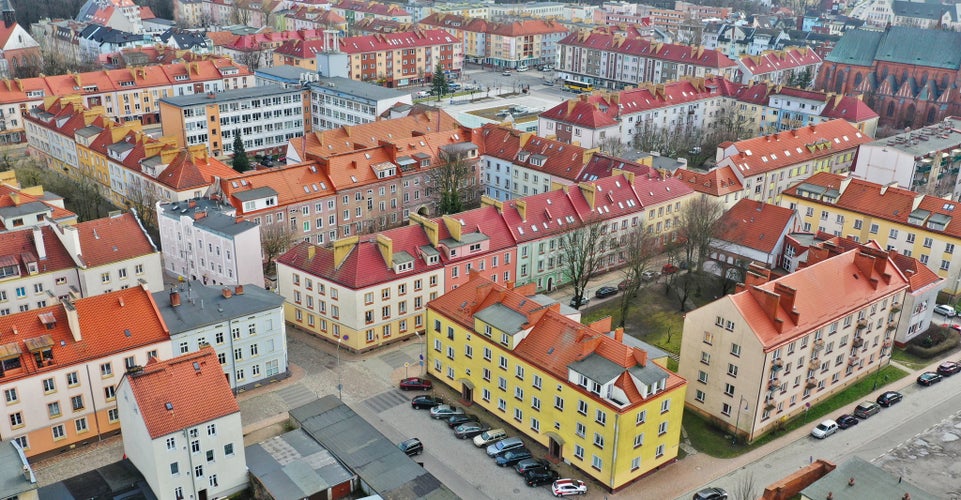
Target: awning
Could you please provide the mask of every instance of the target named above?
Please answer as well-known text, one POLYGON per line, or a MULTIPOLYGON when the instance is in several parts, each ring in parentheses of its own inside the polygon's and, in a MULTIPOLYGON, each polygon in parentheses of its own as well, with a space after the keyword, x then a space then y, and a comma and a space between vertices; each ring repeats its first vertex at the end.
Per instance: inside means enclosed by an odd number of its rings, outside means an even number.
POLYGON ((474 384, 469 380, 465 378, 460 378, 462 379, 458 379, 458 383, 459 383, 471 390, 475 389, 474 388, 474 384))
POLYGON ((548 437, 559 445, 563 445, 565 444, 565 440, 558 434, 552 431, 548 431, 544 433, 548 436, 548 437))
POLYGON ((54 345, 54 342, 51 335, 43 335, 38 337, 24 339, 24 342, 30 352, 38 352, 50 348, 54 345))
POLYGON ((18 342, 13 342, 1 345, 0 346, 0 360, 4 360, 21 356, 21 350, 18 342))

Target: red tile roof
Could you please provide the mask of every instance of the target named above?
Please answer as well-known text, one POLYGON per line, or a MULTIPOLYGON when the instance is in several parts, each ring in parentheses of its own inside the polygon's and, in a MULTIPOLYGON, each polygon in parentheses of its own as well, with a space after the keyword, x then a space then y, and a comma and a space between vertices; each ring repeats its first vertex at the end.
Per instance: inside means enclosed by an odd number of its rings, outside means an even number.
POLYGON ((325 158, 335 154, 376 147, 380 140, 409 143, 412 141, 401 141, 421 136, 427 133, 441 131, 462 132, 462 127, 452 116, 441 110, 415 114, 406 117, 351 126, 342 126, 337 128, 306 134, 303 141, 292 140, 293 145, 301 142, 306 145, 306 155, 315 158, 325 158))
MULTIPOLYGON (((647 358, 647 353, 635 347, 631 347, 600 331, 578 322, 560 313, 558 304, 544 307, 529 298, 528 293, 534 293, 529 287, 510 289, 490 281, 472 272, 468 282, 430 302, 428 307, 469 329, 474 330, 474 314, 494 305, 506 307, 525 316, 527 321, 524 327, 530 329, 528 334, 515 343, 514 355, 561 380, 568 380, 568 366, 592 355, 601 356, 626 370, 638 366, 645 366, 652 361, 647 358)), ((632 380, 619 374, 617 381, 630 399, 630 407, 644 402, 632 380)), ((664 369, 667 379, 666 389, 671 390, 685 384, 684 379, 664 369)), ((584 395, 599 401, 604 401, 596 395, 583 390, 584 395)), ((497 340, 490 343, 496 349, 504 349, 497 340)))
POLYGON ((499 22, 439 12, 434 12, 418 22, 422 24, 445 29, 513 37, 555 33, 566 33, 570 31, 566 26, 552 20, 534 19, 525 19, 509 22, 499 22))
POLYGON ((658 171, 650 171, 646 174, 640 175, 634 175, 633 187, 638 200, 642 207, 648 207, 685 197, 694 192, 691 187, 679 179, 668 176, 658 171))
MULTIPOLYGON (((462 236, 472 233, 481 233, 489 238, 489 252, 507 249, 516 245, 511 232, 503 219, 499 214, 496 208, 491 206, 484 206, 479 208, 447 216, 452 219, 459 222, 462 227, 462 236)), ((442 218, 433 219, 438 223, 439 233, 439 240, 453 238, 442 218)), ((461 260, 466 256, 462 256, 455 260, 461 260)), ((473 256, 482 255, 479 253, 473 256)), ((444 255, 442 251, 442 260, 444 255)))
POLYGON ((768 106, 771 100, 781 96, 806 99, 826 103, 819 116, 836 119, 842 118, 854 124, 878 117, 877 113, 864 103, 860 96, 851 96, 777 85, 767 82, 741 86, 733 96, 740 101, 768 106))
POLYGON ((795 340, 815 329, 851 314, 868 304, 907 288, 908 281, 882 250, 873 253, 881 255, 874 257, 862 250, 855 249, 813 264, 783 277, 739 291, 719 300, 730 300, 743 316, 763 347, 767 351, 795 340), (789 298, 789 293, 783 286, 795 290, 793 304, 789 298), (767 300, 773 296, 781 297, 779 301, 767 300))
POLYGON ((408 32, 369 35, 341 38, 340 43, 340 49, 347 54, 356 54, 383 51, 389 51, 448 44, 461 43, 456 37, 441 29, 430 29, 426 30, 416 29, 408 32))
MULTIPOLYGON (((928 267, 916 259, 900 253, 894 250, 889 250, 888 255, 896 266, 909 281, 909 288, 910 292, 916 292, 930 286, 945 281, 928 267)), ((868 247, 881 250, 881 246, 874 239, 866 243, 861 243, 849 238, 836 236, 819 231, 815 237, 814 247, 826 248, 836 254, 864 247, 868 247)))
POLYGON ((748 177, 837 154, 843 151, 856 149, 859 145, 873 141, 871 137, 863 134, 846 120, 837 119, 822 123, 805 126, 800 128, 740 141, 725 149, 725 157, 717 163, 721 165, 730 164, 744 177, 748 177))
POLYGON ((127 213, 98 219, 77 224, 82 254, 80 258, 86 266, 93 267, 100 266, 150 254, 158 252, 156 248, 133 213, 127 213))
POLYGON ((715 239, 756 250, 766 254, 772 253, 781 239, 781 235, 793 229, 796 222, 795 211, 791 209, 758 201, 743 198, 727 211, 718 221, 719 231, 715 239))
POLYGON ((378 15, 400 17, 411 15, 399 5, 361 0, 341 0, 336 3, 331 4, 331 8, 378 15))
POLYGON ((545 238, 565 232, 577 227, 581 222, 579 214, 567 192, 563 190, 555 190, 522 198, 518 200, 509 200, 502 203, 502 216, 513 237, 518 244, 529 241, 545 238))
POLYGON ((732 167, 728 166, 720 166, 706 173, 693 171, 682 168, 677 169, 674 173, 674 177, 687 184, 696 191, 718 197, 731 193, 743 191, 743 186, 732 167))
MULTIPOLYGON (((269 187, 277 193, 278 199, 277 205, 282 206, 298 203, 309 200, 318 200, 335 193, 335 188, 329 177, 325 174, 323 169, 318 167, 314 161, 290 165, 268 169, 247 171, 242 174, 235 172, 228 177, 222 177, 220 181, 220 187, 225 196, 236 209, 238 214, 249 215, 257 212, 251 212, 243 210, 243 202, 236 197, 238 193, 264 187, 269 187)), ((276 210, 276 206, 262 208, 260 212, 272 212, 276 210)))
MULTIPOLYGON (((170 344, 169 333, 149 291, 137 286, 97 296, 78 299, 73 303, 76 308, 80 339, 76 341, 70 327, 65 306, 61 304, 0 317, 0 344, 15 344, 21 353, 20 358, 24 370, 20 373, 7 371, 4 381, 35 376, 39 373, 60 370, 68 366, 105 358, 134 349, 148 346, 170 344), (50 340, 54 363, 39 368, 26 344, 27 339, 50 340), (52 328, 44 324, 41 317, 49 323, 52 314, 52 328)), ((115 366, 114 370, 121 370, 121 366, 115 366)))
POLYGON ((581 172, 578 181, 592 181, 596 179, 613 175, 613 170, 616 169, 632 172, 636 175, 646 175, 651 172, 651 167, 646 165, 611 156, 600 152, 597 152, 592 155, 590 160, 581 172))
POLYGON ((754 75, 776 72, 820 64, 822 60, 815 51, 807 47, 787 47, 782 50, 765 51, 759 55, 745 55, 741 57, 740 62, 744 67, 754 75))
POLYGON ((675 44, 666 44, 655 42, 648 38, 632 36, 623 37, 617 34, 615 28, 601 27, 590 32, 582 31, 572 33, 558 43, 562 45, 581 47, 593 50, 606 51, 667 61, 716 69, 721 69, 733 67, 737 64, 719 51, 711 49, 705 49, 701 46, 694 46, 675 44))
POLYGON ((240 410, 212 347, 206 346, 198 351, 167 360, 148 363, 140 373, 133 373, 124 379, 129 383, 150 437, 155 439, 234 414, 239 414, 240 410))
MULTIPOLYGON (((5 184, 0 184, 0 207, 18 206, 26 203, 39 202, 44 204, 47 208, 51 210, 51 218, 55 223, 74 222, 78 219, 76 214, 50 202, 43 198, 29 194, 22 190, 5 184)), ((1 223, 0 228, 4 228, 1 223)))
POLYGON ((75 268, 76 264, 50 226, 41 226, 41 231, 46 258, 40 260, 32 230, 25 230, 9 231, 0 233, 0 256, 14 258, 19 265, 21 276, 26 276, 28 272, 25 260, 38 263, 39 273, 45 273, 75 268))
POLYGON ((226 178, 236 175, 237 172, 216 158, 207 155, 206 151, 198 151, 182 150, 170 163, 164 171, 157 176, 157 181, 162 183, 177 191, 183 191, 208 186, 217 178, 226 178))

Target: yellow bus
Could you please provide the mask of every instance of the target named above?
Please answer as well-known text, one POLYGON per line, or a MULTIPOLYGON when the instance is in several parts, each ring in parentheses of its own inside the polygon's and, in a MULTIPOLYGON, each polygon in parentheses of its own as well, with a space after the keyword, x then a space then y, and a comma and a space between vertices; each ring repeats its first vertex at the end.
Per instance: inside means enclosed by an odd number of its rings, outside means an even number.
POLYGON ((578 93, 589 92, 593 91, 593 85, 590 83, 580 81, 571 79, 566 79, 564 85, 565 89, 574 92, 578 93))

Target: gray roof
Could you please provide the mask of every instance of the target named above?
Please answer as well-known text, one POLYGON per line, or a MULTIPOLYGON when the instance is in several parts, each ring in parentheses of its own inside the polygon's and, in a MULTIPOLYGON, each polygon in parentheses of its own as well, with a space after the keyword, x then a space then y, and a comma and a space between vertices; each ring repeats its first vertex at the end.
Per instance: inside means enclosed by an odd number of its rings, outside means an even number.
POLYGON ((209 94, 203 93, 179 96, 172 96, 161 99, 161 101, 174 106, 185 107, 218 103, 222 103, 251 98, 290 94, 300 94, 300 89, 292 88, 288 89, 280 85, 266 85, 253 87, 228 90, 209 94))
POLYGON ((400 450, 378 430, 334 396, 329 395, 290 411, 290 416, 299 423, 303 430, 327 449, 340 461, 353 471, 377 494, 385 498, 400 500, 415 499, 438 500, 459 498, 437 479, 400 450))
POLYGON ((50 207, 43 203, 38 201, 34 201, 18 205, 14 205, 0 208, 0 218, 4 218, 4 219, 42 212, 47 212, 52 211, 50 207))
POLYGON ((378 101, 401 98, 405 96, 410 98, 410 92, 401 91, 394 89, 341 77, 323 77, 308 85, 311 91, 329 94, 339 94, 357 97, 374 101, 378 101))
POLYGON ((474 316, 478 319, 505 333, 512 335, 519 332, 527 322, 526 316, 517 312, 512 309, 507 307, 500 303, 495 303, 482 310, 476 312, 474 316))
POLYGON ((23 466, 28 464, 26 459, 11 441, 0 441, 0 498, 6 498, 13 497, 38 488, 38 485, 32 471, 30 473, 34 480, 32 483, 26 479, 23 470, 23 466))
MULTIPOLYGON (((201 327, 251 315, 259 312, 281 308, 284 301, 283 297, 255 285, 244 284, 242 296, 234 293, 228 298, 223 298, 223 287, 204 286, 200 281, 192 281, 177 288, 182 304, 175 307, 171 305, 170 296, 171 292, 166 290, 153 293, 154 300, 169 330, 171 336, 194 330, 201 327)), ((230 287, 231 293, 236 290, 230 287)))
POLYGON ((826 61, 865 66, 871 66, 875 60, 956 70, 961 68, 961 33, 950 31, 932 30, 900 26, 896 26, 884 31, 877 31, 860 29, 847 31, 828 55, 826 61), (931 51, 930 47, 940 47, 944 50, 931 51))
POLYGON ((206 216, 193 222, 195 227, 201 227, 211 232, 227 237, 233 237, 254 229, 258 226, 250 221, 243 220, 239 221, 234 217, 217 212, 208 212, 206 216))
POLYGON ((916 157, 925 155, 929 153, 949 149, 958 148, 961 143, 961 132, 956 132, 961 129, 961 119, 955 118, 947 118, 941 122, 921 128, 880 139, 867 143, 868 147, 882 147, 888 149, 894 149, 916 157), (949 125, 942 128, 942 124, 949 125))
POLYGON ((623 367, 595 353, 593 353, 579 361, 572 362, 568 367, 572 370, 584 375, 598 383, 603 384, 615 379, 624 371, 623 367))
POLYGON ((76 134, 82 137, 87 138, 97 135, 105 129, 97 126, 91 125, 79 129, 75 131, 76 134))
POLYGON ((298 429, 245 448, 246 463, 249 471, 267 491, 271 497, 280 499, 306 498, 332 487, 352 480, 356 476, 339 463, 330 452, 321 446, 306 433, 298 429))
POLYGON ((473 232, 469 233, 462 233, 460 241, 452 238, 446 238, 440 241, 449 248, 458 248, 470 244, 477 243, 483 241, 489 240, 488 236, 479 232, 473 232))
POLYGON ((281 80, 285 80, 291 83, 300 81, 301 76, 304 74, 316 74, 316 72, 291 65, 280 65, 267 68, 260 68, 255 71, 255 76, 263 76, 281 80))
POLYGON ((249 201, 266 198, 270 196, 276 196, 278 193, 273 188, 266 186, 248 190, 236 192, 232 195, 241 201, 249 201))
POLYGON ((939 4, 918 2, 899 0, 895 0, 892 4, 892 10, 896 16, 918 18, 930 20, 940 20, 942 15, 949 10, 949 6, 939 4))
POLYGON ((668 373, 658 365, 650 361, 648 361, 644 367, 637 365, 628 369, 629 372, 638 380, 644 384, 649 386, 668 378, 668 373))
POLYGON ((819 499, 827 498, 828 494, 834 492, 837 498, 877 499, 886 498, 899 499, 903 497, 905 493, 909 493, 912 500, 934 500, 936 497, 913 485, 858 457, 854 456, 823 477, 802 490, 801 495, 806 498, 819 499), (849 485, 850 477, 855 479, 854 485, 849 485))

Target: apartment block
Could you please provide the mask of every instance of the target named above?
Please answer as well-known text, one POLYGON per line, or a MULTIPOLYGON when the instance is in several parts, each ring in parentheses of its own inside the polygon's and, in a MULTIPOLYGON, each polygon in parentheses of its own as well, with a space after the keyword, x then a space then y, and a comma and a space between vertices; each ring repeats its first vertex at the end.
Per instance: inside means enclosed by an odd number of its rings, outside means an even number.
POLYGON ((511 283, 497 284, 473 273, 469 281, 428 304, 427 367, 431 374, 460 393, 462 400, 481 406, 546 448, 550 459, 565 461, 615 492, 639 478, 675 461, 677 454, 686 381, 665 368, 666 354, 623 334, 623 330, 610 331, 610 318, 585 326, 569 315, 577 313, 546 297, 535 295, 533 285, 515 288, 511 283))
POLYGON ((0 341, 3 345, 0 367, 0 388, 3 392, 6 418, 0 421, 0 431, 5 437, 18 442, 28 457, 45 457, 64 449, 98 441, 121 430, 120 417, 117 405, 117 387, 127 369, 146 364, 151 359, 169 359, 171 355, 169 334, 146 286, 137 286, 93 297, 72 299, 33 311, 0 317, 0 341))
POLYGON ((752 83, 769 82, 775 85, 785 85, 790 83, 793 78, 807 77, 809 82, 814 82, 822 62, 821 58, 814 50, 807 47, 785 47, 784 49, 765 51, 757 55, 743 55, 737 62, 740 82, 745 84, 752 83))
POLYGON ((717 232, 710 244, 708 257, 704 263, 704 270, 735 283, 743 282, 748 269, 752 264, 771 270, 783 268, 782 258, 788 235, 800 228, 796 211, 783 207, 744 198, 727 210, 717 223, 717 232))
POLYGON ((215 156, 232 154, 235 137, 240 134, 247 152, 267 151, 277 153, 283 150, 290 139, 303 136, 309 124, 309 104, 302 89, 289 89, 279 85, 269 85, 227 91, 163 98, 160 102, 161 123, 165 135, 175 138, 179 148, 202 144, 215 156))
POLYGON ((350 24, 361 19, 368 18, 384 19, 408 23, 412 22, 411 15, 398 4, 381 2, 354 0, 340 0, 335 3, 331 3, 329 9, 339 14, 350 24))
POLYGON ((202 351, 206 345, 213 347, 218 361, 232 390, 239 393, 289 376, 285 322, 282 297, 257 285, 209 286, 197 281, 184 281, 168 291, 154 292, 154 300, 170 332, 171 351, 177 356, 202 351))
POLYGON ((225 497, 246 489, 248 484, 240 409, 223 375, 213 348, 208 346, 197 352, 129 368, 118 387, 120 395, 118 407, 123 429, 124 454, 138 469, 153 492, 159 497, 180 499, 225 497))
POLYGON ((166 270, 171 274, 180 276, 191 281, 198 280, 204 284, 229 286, 250 284, 261 286, 265 284, 263 269, 264 258, 262 250, 260 225, 235 216, 236 209, 215 199, 200 198, 181 202, 157 205, 158 225, 166 270))
POLYGON ((809 255, 806 267, 784 277, 773 279, 768 272, 756 267, 750 270, 736 292, 688 313, 685 318, 678 373, 692 384, 685 398, 687 407, 713 420, 749 442, 769 432, 785 419, 800 415, 809 407, 874 374, 890 360, 893 342, 909 282, 886 252, 875 247, 862 247, 834 255, 809 255))
POLYGON ((961 179, 958 174, 961 169, 961 117, 948 117, 942 121, 919 129, 907 131, 862 145, 852 169, 852 176, 880 184, 893 184, 925 194, 956 199, 961 195, 961 179))
POLYGON ((590 31, 582 30, 570 34, 559 42, 558 64, 555 75, 560 78, 568 78, 591 83, 600 88, 618 89, 647 82, 660 84, 686 77, 701 77, 716 76, 734 80, 737 70, 737 63, 718 51, 696 46, 660 43, 644 37, 622 34, 616 28, 600 27, 590 31))
POLYGON ((844 95, 827 92, 814 91, 764 82, 742 86, 734 96, 738 102, 751 107, 740 111, 739 115, 756 127, 759 132, 765 134, 798 128, 835 119, 845 119, 865 135, 875 137, 880 116, 863 101, 863 95, 844 95))
MULTIPOLYGON (((421 26, 445 30, 463 43, 463 54, 466 61, 502 68, 530 67, 543 64, 554 64, 558 54, 558 43, 570 33, 568 27, 556 21, 539 19, 524 19, 501 22, 444 13, 432 13, 418 22, 421 26)), ((558 10, 562 4, 554 4, 558 10)), ((515 4, 509 7, 520 7, 515 4)), ((528 11, 525 16, 531 15, 528 11)))
POLYGON ((957 246, 961 245, 961 233, 952 222, 958 203, 945 199, 919 193, 895 186, 878 184, 855 178, 823 172, 811 177, 784 192, 779 204, 797 210, 804 231, 815 231, 851 238, 859 242, 876 241, 883 249, 896 251, 906 256, 915 258, 947 281, 943 292, 955 296, 961 294, 961 267, 955 257, 957 246))

